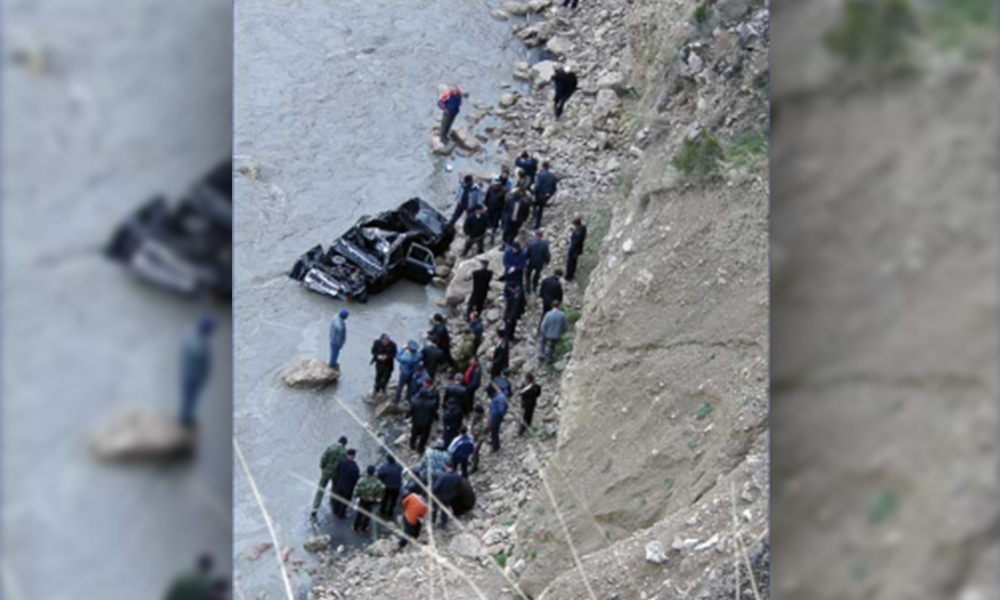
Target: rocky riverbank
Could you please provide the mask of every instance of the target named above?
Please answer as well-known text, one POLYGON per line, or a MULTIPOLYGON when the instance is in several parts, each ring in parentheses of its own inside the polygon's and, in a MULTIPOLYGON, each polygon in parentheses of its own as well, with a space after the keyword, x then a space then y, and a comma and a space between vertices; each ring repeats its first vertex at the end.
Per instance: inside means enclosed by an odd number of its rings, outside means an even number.
MULTIPOLYGON (((414 547, 397 554, 387 538, 352 556, 322 555, 312 594, 315 598, 394 599, 434 592, 448 598, 580 598, 599 593, 602 598, 665 598, 696 591, 707 597, 727 584, 731 596, 734 559, 744 553, 756 572, 752 579, 740 568, 747 593, 767 583, 760 575, 767 572, 766 349, 766 152, 753 144, 766 129, 767 13, 761 2, 717 2, 694 11, 688 4, 621 0, 567 10, 544 0, 506 4, 493 17, 512 20, 512 34, 529 46, 544 46, 552 60, 512 65, 513 77, 531 82, 530 93, 503 92, 496 107, 481 102, 457 124, 458 152, 476 153, 486 146, 500 148, 506 165, 524 148, 552 165, 561 185, 543 224, 553 248, 553 268, 564 263, 571 218, 582 216, 590 231, 577 282, 564 284, 566 312, 574 324, 553 368, 538 365, 532 332, 541 315, 538 298, 531 297, 511 354, 512 380, 518 384, 529 369, 537 375, 543 391, 530 434, 517 437, 518 400, 513 398, 498 455, 483 454, 480 471, 470 478, 478 496, 475 511, 443 532, 435 530, 427 548, 440 553, 444 566, 414 547), (559 122, 552 117, 550 79, 560 60, 577 72, 581 85, 559 122)), ((436 282, 447 287, 441 310, 456 341, 464 329, 465 276, 474 262, 457 258, 462 238, 457 239, 436 282)), ((497 282, 484 312, 488 332, 479 354, 483 363, 494 344, 503 304, 497 282)), ((406 429, 402 417, 382 403, 372 429, 391 439, 406 429)), ((393 448, 409 465, 417 462, 400 435, 393 448)), ((492 249, 486 256, 496 265, 500 253, 492 249)))

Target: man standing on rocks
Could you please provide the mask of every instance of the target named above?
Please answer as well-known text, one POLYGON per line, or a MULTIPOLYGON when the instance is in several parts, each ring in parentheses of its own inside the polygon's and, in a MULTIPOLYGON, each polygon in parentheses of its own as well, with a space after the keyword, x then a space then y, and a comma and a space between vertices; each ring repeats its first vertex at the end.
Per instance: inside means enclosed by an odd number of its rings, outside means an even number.
POLYGON ((432 337, 428 337, 427 341, 421 352, 421 362, 431 380, 435 378, 441 362, 446 361, 445 356, 438 344, 437 339, 432 337))
POLYGON ((563 274, 562 270, 556 269, 553 274, 546 278, 541 282, 540 293, 542 304, 542 318, 551 309, 554 302, 563 300, 563 290, 560 282, 560 278, 563 274))
POLYGON ((472 175, 465 175, 457 193, 456 205, 452 216, 449 222, 449 227, 454 227, 464 213, 472 214, 476 207, 483 204, 482 192, 472 175))
POLYGON ((504 274, 504 280, 508 285, 513 284, 519 287, 523 287, 523 274, 528 262, 528 258, 526 253, 521 247, 520 243, 514 241, 504 252, 503 258, 504 274))
POLYGON ((400 365, 400 374, 393 402, 398 405, 404 385, 407 389, 407 399, 411 398, 416 390, 415 387, 414 377, 417 365, 422 361, 418 345, 415 340, 409 340, 405 348, 396 354, 396 360, 400 365))
MULTIPOLYGON (((540 229, 535 232, 535 237, 528 245, 526 252, 527 257, 526 276, 526 282, 525 293, 537 293, 542 271, 551 261, 551 255, 548 241, 544 239, 544 232, 540 229)), ((539 181, 544 173, 539 175, 539 181)))
POLYGON ((510 282, 505 289, 504 294, 506 304, 504 317, 505 321, 504 327, 506 339, 512 342, 517 342, 516 332, 517 325, 526 308, 525 292, 522 286, 517 285, 513 282, 510 282))
POLYGON ((385 491, 380 508, 380 514, 383 519, 387 521, 391 521, 393 517, 395 506, 399 499, 403 472, 402 466, 398 463, 393 455, 390 454, 386 456, 385 461, 378 469, 376 475, 385 487, 385 491))
POLYGON ((464 259, 474 244, 479 255, 485 253, 485 238, 489 225, 486 215, 486 207, 481 204, 476 206, 471 214, 467 215, 463 227, 463 231, 467 238, 461 255, 464 259))
POLYGON ((438 418, 438 410, 440 399, 438 390, 434 386, 433 378, 428 377, 424 382, 423 387, 410 400, 409 416, 411 420, 411 426, 410 449, 419 454, 423 453, 429 439, 432 425, 438 418))
POLYGON ((416 469, 419 473, 420 478, 426 485, 431 486, 444 474, 446 464, 450 459, 446 445, 443 440, 439 439, 433 445, 424 452, 416 469))
MULTIPOLYGON (((461 373, 455 373, 452 383, 448 384, 445 389, 445 396, 444 400, 446 407, 452 402, 461 410, 462 407, 468 394, 468 390, 464 384, 464 375, 461 373)), ((453 431, 457 435, 459 426, 461 425, 461 419, 455 426, 453 431)), ((447 443, 451 441, 451 438, 446 438, 447 443)), ((460 416, 464 417, 464 411, 462 411, 460 416)))
POLYGON ((527 191, 520 188, 515 188, 515 190, 508 194, 504 210, 503 221, 503 240, 504 244, 509 246, 515 242, 522 226, 529 216, 530 208, 530 202, 527 191))
POLYGON ((396 344, 392 341, 388 334, 382 334, 373 344, 371 351, 372 357, 370 363, 375 365, 375 384, 373 394, 385 393, 394 368, 394 359, 396 358, 398 351, 396 344))
POLYGON ((507 412, 508 408, 507 398, 498 386, 491 382, 490 388, 491 394, 489 421, 491 444, 491 452, 496 453, 500 451, 500 431, 503 420, 507 412))
POLYGON ((467 415, 472 412, 474 405, 475 395, 481 385, 482 377, 482 368, 477 357, 473 356, 470 360, 463 377, 463 384, 466 389, 466 394, 462 402, 463 415, 467 415))
POLYGON ((181 370, 181 386, 182 398, 179 419, 180 424, 186 428, 192 428, 196 425, 195 412, 199 398, 209 376, 211 364, 211 355, 209 339, 215 328, 215 321, 210 317, 203 317, 199 321, 195 331, 187 335, 182 343, 181 370))
POLYGON ((542 226, 542 221, 543 213, 549 201, 555 194, 557 190, 557 179, 550 169, 550 163, 546 161, 542 163, 542 170, 536 177, 533 191, 535 196, 534 211, 534 228, 539 230, 542 226))
POLYGON ((481 449, 485 442, 487 434, 487 426, 485 412, 484 408, 480 405, 476 405, 473 409, 473 415, 471 421, 470 431, 475 443, 475 447, 471 459, 471 473, 477 473, 479 466, 479 461, 481 449))
POLYGON ((501 176, 496 176, 486 191, 484 202, 488 226, 491 236, 491 245, 495 242, 496 236, 504 210, 508 188, 506 184, 501 178, 501 176))
POLYGON ((432 519, 437 519, 436 515, 440 512, 440 517, 439 528, 446 529, 448 522, 448 511, 452 509, 452 504, 458 495, 459 489, 463 481, 462 476, 455 472, 455 466, 451 459, 446 461, 444 472, 441 476, 435 480, 432 489, 432 494, 438 501, 433 503, 432 512, 432 519), (442 509, 441 504, 448 510, 442 509))
POLYGON ((533 184, 538 170, 538 160, 531 156, 529 152, 525 150, 521 154, 515 161, 515 167, 522 169, 529 182, 533 184))
POLYGON ((484 326, 477 311, 472 311, 468 314, 467 325, 467 329, 473 336, 473 355, 477 354, 482 342, 484 334, 484 326))
POLYGON ((477 312, 482 313, 484 307, 488 296, 489 286, 494 274, 489 268, 489 262, 483 258, 480 262, 481 267, 471 273, 471 277, 473 285, 468 304, 467 313, 477 312))
POLYGON ((539 360, 546 364, 550 364, 554 361, 555 348, 560 338, 568 328, 568 323, 565 314, 561 311, 559 302, 554 302, 553 307, 544 317, 541 324, 540 331, 539 360))
POLYGON ((447 145, 449 141, 449 135, 455 119, 459 113, 462 102, 463 94, 457 86, 452 86, 442 93, 439 97, 438 102, 438 106, 442 111, 442 117, 440 131, 440 139, 441 143, 447 145))
MULTIPOLYGON (((441 351, 444 361, 447 362, 452 369, 457 370, 457 364, 452 355, 450 334, 447 326, 447 322, 443 315, 436 313, 432 319, 432 328, 428 333, 428 338, 436 342, 436 344, 441 351)), ((436 369, 432 372, 436 375, 436 369)))
POLYGON ((461 467, 462 477, 468 478, 468 471, 469 461, 475 451, 476 445, 475 439, 469 435, 469 428, 463 424, 460 429, 459 434, 450 444, 448 450, 452 460, 457 467, 461 467))
MULTIPOLYGON (((446 448, 458 436, 462 426, 463 416, 462 408, 458 399, 453 397, 445 401, 444 413, 442 419, 443 432, 442 433, 442 440, 446 448)), ((461 389, 464 394, 465 388, 459 384, 456 386, 461 389)), ((457 384, 451 384, 447 387, 451 388, 457 384)), ((462 375, 455 375, 460 379, 462 375)))
POLYGON ((344 519, 354 494, 355 487, 360 477, 360 471, 355 461, 356 450, 348 449, 344 459, 340 460, 335 469, 333 481, 334 495, 331 499, 333 514, 339 518, 344 519))
MULTIPOLYGON (((554 91, 554 113, 557 120, 561 117, 566 103, 576 90, 578 85, 578 80, 576 74, 560 65, 555 68, 553 77, 554 91)), ((573 8, 576 8, 576 4, 578 0, 573 0, 573 8)))
POLYGON ((346 329, 346 321, 349 315, 349 311, 344 309, 332 320, 329 332, 330 353, 329 366, 339 370, 339 354, 346 341, 347 330, 346 329))
POLYGON ((524 384, 519 393, 521 401, 523 413, 519 429, 518 435, 523 436, 526 430, 531 427, 536 406, 541 393, 541 388, 535 381, 535 376, 530 372, 525 375, 524 384))
POLYGON ((583 254, 587 235, 587 228, 583 224, 581 219, 578 217, 573 220, 574 229, 571 234, 567 258, 566 273, 565 277, 566 281, 574 281, 579 256, 583 254))
POLYGON ((347 437, 341 436, 336 444, 331 445, 326 449, 321 457, 320 465, 321 471, 321 477, 317 491, 314 498, 311 514, 311 518, 315 520, 317 512, 328 484, 334 479, 336 468, 340 461, 346 457, 348 440, 347 437))
POLYGON ((366 473, 357 484, 354 491, 358 499, 358 508, 352 530, 355 534, 363 534, 369 532, 370 515, 374 510, 375 506, 381 502, 385 494, 386 487, 376 476, 376 468, 373 464, 366 467, 366 473))
POLYGON ((417 486, 409 487, 401 502, 403 513, 403 532, 406 537, 401 538, 399 544, 399 549, 402 550, 411 538, 415 543, 419 538, 422 526, 422 521, 427 513, 427 507, 426 503, 417 491, 417 486))
POLYGON ((490 373, 491 377, 496 378, 509 367, 509 341, 505 331, 505 327, 501 327, 499 333, 500 339, 497 345, 491 354, 491 358, 490 373))

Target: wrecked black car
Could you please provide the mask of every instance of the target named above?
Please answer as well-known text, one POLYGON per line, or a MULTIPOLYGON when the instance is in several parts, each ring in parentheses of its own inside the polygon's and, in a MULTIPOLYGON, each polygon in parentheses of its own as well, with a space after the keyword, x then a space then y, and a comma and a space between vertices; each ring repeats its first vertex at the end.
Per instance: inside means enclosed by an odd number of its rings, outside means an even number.
POLYGON ((171 204, 162 196, 155 196, 131 215, 113 234, 105 250, 106 256, 123 264, 141 279, 178 294, 201 298, 232 299, 232 161, 227 158, 194 184, 178 202, 171 204))
POLYGON ((380 291, 398 279, 405 278, 421 284, 429 283, 435 274, 434 258, 448 248, 455 235, 454 229, 448 226, 446 218, 434 208, 419 198, 412 198, 399 206, 396 210, 383 212, 373 217, 365 216, 326 249, 319 244, 306 252, 294 265, 289 275, 310 290, 337 298, 366 302, 370 294, 380 291))

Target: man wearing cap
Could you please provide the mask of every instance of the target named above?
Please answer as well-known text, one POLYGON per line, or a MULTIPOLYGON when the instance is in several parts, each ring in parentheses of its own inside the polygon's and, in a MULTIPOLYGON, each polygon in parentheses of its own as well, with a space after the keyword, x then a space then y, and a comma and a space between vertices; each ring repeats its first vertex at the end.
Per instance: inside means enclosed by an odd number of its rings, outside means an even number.
POLYGON ((339 370, 339 354, 346 341, 347 330, 346 329, 346 323, 349 313, 345 308, 338 313, 331 323, 329 332, 330 350, 330 355, 329 366, 339 370))
MULTIPOLYGON (((554 113, 557 120, 561 117, 566 103, 576 90, 578 85, 578 77, 569 69, 561 65, 555 68, 553 77, 554 97, 554 113)), ((573 0, 573 8, 575 8, 578 0, 573 0)))
POLYGON ((333 514, 341 519, 346 518, 348 509, 354 494, 355 487, 360 477, 360 470, 355 461, 356 449, 349 449, 343 459, 338 462, 334 471, 333 482, 333 495, 331 499, 333 514))
POLYGON ((415 389, 415 385, 413 380, 417 366, 421 361, 421 357, 418 344, 415 340, 409 340, 406 346, 396 354, 396 360, 400 365, 400 374, 393 402, 398 405, 404 385, 407 389, 407 399, 413 396, 415 389))
POLYGON ((182 345, 182 399, 179 420, 182 425, 187 428, 194 427, 195 423, 194 415, 199 397, 207 381, 210 372, 211 358, 209 338, 215 327, 215 323, 212 318, 207 316, 200 319, 195 330, 186 336, 182 345))
POLYGON ((342 435, 337 443, 330 446, 326 449, 321 457, 320 465, 321 471, 321 477, 317 491, 314 497, 313 505, 311 513, 311 517, 315 520, 317 511, 319 507, 328 484, 333 479, 337 465, 346 456, 348 439, 342 435))
POLYGON ((473 285, 468 304, 467 313, 475 312, 482 313, 485 306, 488 295, 490 284, 493 278, 493 273, 489 267, 489 262, 484 259, 480 259, 480 268, 472 272, 469 277, 472 281, 473 285))
POLYGON ((391 339, 388 334, 382 334, 373 344, 371 351, 372 357, 370 363, 375 365, 375 377, 374 394, 385 393, 389 381, 391 377, 394 366, 394 360, 398 352, 397 346, 391 339))

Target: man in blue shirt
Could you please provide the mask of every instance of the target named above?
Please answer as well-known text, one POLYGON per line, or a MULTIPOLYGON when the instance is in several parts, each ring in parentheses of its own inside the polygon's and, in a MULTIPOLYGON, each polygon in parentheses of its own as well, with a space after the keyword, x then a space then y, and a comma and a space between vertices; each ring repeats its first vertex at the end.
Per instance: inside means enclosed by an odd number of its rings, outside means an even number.
POLYGON ((491 384, 491 399, 489 407, 489 424, 491 440, 491 453, 497 453, 500 449, 500 430, 503 419, 507 413, 508 407, 507 398, 497 385, 491 384))
POLYGON ((448 144, 450 131, 455 119, 459 113, 462 101, 463 94, 457 86, 453 86, 439 96, 438 102, 438 106, 442 111, 442 115, 440 137, 441 144, 448 144))
POLYGON ((209 337, 215 328, 215 321, 210 317, 203 317, 198 323, 197 328, 186 337, 182 345, 182 402, 179 420, 184 427, 193 427, 195 423, 194 414, 198 399, 210 373, 211 357, 209 342, 209 337))
POLYGON ((342 348, 346 341, 346 321, 349 315, 348 311, 345 309, 340 311, 331 323, 329 334, 330 352, 329 367, 339 369, 339 355, 342 348))

